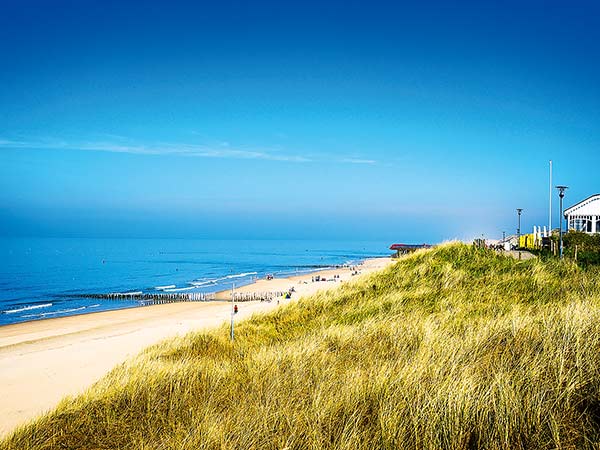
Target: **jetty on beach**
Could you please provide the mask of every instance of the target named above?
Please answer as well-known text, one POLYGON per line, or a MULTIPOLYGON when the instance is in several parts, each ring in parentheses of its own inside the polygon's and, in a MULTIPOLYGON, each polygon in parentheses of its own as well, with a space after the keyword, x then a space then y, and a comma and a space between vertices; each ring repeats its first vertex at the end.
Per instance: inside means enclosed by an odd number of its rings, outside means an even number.
POLYGON ((395 243, 388 248, 391 250, 396 251, 395 257, 399 257, 404 254, 410 253, 420 249, 424 249, 431 248, 433 245, 422 243, 424 244, 413 244, 395 243))
POLYGON ((90 293, 71 295, 71 297, 86 298, 90 298, 102 300, 137 300, 144 305, 180 302, 209 301, 216 299, 216 293, 143 293, 141 290, 136 292, 95 293, 90 293))
POLYGON ((290 298, 293 291, 270 291, 256 292, 252 291, 250 292, 233 292, 231 296, 233 300, 238 302, 251 301, 270 301, 275 300, 279 298, 290 298))
MULTIPOLYGON (((86 298, 91 298, 101 300, 134 300, 140 302, 140 306, 180 302, 201 302, 218 300, 217 293, 144 293, 141 290, 136 292, 91 293, 71 295, 71 297, 86 298)), ((270 291, 234 292, 229 293, 229 299, 240 302, 249 301, 271 301, 280 298, 291 297, 291 291, 270 291)))

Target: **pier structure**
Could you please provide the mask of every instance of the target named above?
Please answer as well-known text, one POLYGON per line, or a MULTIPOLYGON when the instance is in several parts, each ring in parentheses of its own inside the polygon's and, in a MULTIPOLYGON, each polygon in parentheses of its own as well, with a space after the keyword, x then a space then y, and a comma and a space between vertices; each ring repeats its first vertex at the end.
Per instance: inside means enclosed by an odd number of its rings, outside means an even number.
POLYGON ((280 298, 291 298, 291 291, 265 291, 263 292, 235 292, 230 295, 233 301, 241 302, 248 301, 271 301, 280 298))
POLYGON ((421 249, 431 248, 431 245, 423 243, 424 244, 407 244, 397 243, 390 246, 389 249, 396 251, 395 257, 399 257, 400 255, 410 253, 415 251, 421 249))
POLYGON ((112 293, 91 293, 70 295, 73 297, 112 300, 134 300, 139 301, 144 304, 158 304, 180 302, 209 301, 216 299, 216 293, 144 293, 140 291, 138 292, 128 292, 122 293, 118 292, 112 293))
MULTIPOLYGON (((101 300, 132 300, 137 301, 142 305, 149 305, 182 302, 196 302, 213 301, 217 300, 216 293, 144 293, 139 291, 135 292, 94 293, 74 294, 69 297, 86 298, 91 298, 101 300)), ((291 291, 263 291, 261 292, 233 292, 229 294, 229 299, 237 302, 254 301, 271 301, 280 298, 287 298, 291 297, 291 291)))

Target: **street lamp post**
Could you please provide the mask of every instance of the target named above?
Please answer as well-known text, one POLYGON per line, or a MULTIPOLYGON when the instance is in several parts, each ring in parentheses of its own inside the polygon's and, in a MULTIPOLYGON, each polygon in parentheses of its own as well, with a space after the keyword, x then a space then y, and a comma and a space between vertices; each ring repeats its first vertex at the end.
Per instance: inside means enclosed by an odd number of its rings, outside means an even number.
POLYGON ((517 208, 516 210, 518 214, 518 219, 517 238, 517 247, 520 247, 520 243, 521 225, 521 214, 523 210, 522 208, 517 208))
POLYGON ((563 200, 565 191, 569 187, 560 185, 555 187, 559 190, 560 206, 559 229, 559 253, 561 260, 563 257, 563 234, 562 230, 563 216, 563 200))

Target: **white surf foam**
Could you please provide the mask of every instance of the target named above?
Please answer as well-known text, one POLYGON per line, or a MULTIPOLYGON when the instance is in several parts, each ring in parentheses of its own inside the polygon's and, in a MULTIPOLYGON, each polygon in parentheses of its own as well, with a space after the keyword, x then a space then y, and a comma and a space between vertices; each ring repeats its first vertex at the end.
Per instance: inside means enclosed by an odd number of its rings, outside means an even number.
POLYGON ((188 283, 196 287, 199 287, 212 284, 214 284, 217 282, 214 280, 209 280, 207 281, 199 282, 193 281, 195 282, 190 282, 188 283))
POLYGON ((158 290, 163 290, 176 288, 176 285, 167 285, 165 286, 156 286, 155 289, 158 290))
POLYGON ((195 286, 192 286, 188 287, 178 288, 168 289, 164 289, 164 292, 177 292, 189 290, 194 289, 197 287, 195 286))
POLYGON ((42 317, 59 314, 81 311, 87 308, 88 307, 83 306, 83 307, 67 309, 49 312, 37 314, 33 314, 23 315, 19 317, 25 318, 38 317, 42 317))
POLYGON ((245 277, 251 275, 255 275, 258 273, 256 272, 246 272, 248 273, 243 273, 231 275, 226 276, 224 279, 229 279, 234 278, 245 277))
POLYGON ((229 275, 222 277, 204 281, 195 281, 188 283, 198 287, 203 286, 211 284, 216 284, 217 282, 235 278, 239 278, 246 277, 251 275, 255 275, 258 273, 256 272, 247 272, 245 273, 235 274, 229 275))
POLYGON ((49 307, 53 305, 52 303, 47 303, 45 304, 33 305, 20 308, 3 311, 3 313, 7 314, 11 314, 26 311, 38 309, 45 308, 49 307))

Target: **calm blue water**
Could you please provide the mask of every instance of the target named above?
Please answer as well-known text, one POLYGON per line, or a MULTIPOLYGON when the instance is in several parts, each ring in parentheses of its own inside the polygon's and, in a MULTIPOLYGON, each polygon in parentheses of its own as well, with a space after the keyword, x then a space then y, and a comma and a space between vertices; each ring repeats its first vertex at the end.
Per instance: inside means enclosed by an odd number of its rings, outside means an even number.
POLYGON ((170 239, 10 239, 0 239, 0 325, 90 312, 136 306, 140 303, 134 300, 103 300, 77 297, 82 294, 141 291, 149 293, 158 292, 214 292, 230 288, 233 281, 238 285, 250 283, 254 277, 263 277, 268 273, 282 276, 309 271, 324 267, 354 262, 373 256, 388 256, 388 242, 300 241, 227 241, 170 239))

